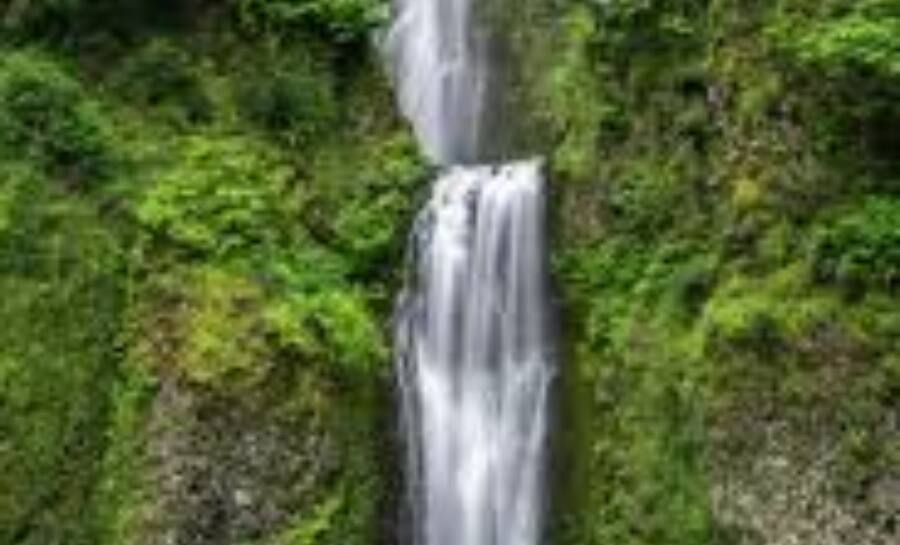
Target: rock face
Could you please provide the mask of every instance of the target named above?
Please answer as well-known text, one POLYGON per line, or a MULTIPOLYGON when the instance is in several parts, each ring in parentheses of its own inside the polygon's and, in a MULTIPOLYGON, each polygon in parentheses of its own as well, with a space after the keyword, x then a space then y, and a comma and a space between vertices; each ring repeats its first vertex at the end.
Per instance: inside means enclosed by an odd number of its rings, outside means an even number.
POLYGON ((900 509, 900 481, 890 475, 881 475, 863 486, 852 501, 840 500, 841 492, 837 487, 842 478, 836 456, 837 445, 824 438, 810 438, 812 444, 799 444, 798 432, 781 423, 771 423, 765 439, 758 443, 755 456, 742 465, 729 464, 715 480, 712 494, 714 515, 725 528, 730 528, 738 544, 790 545, 812 543, 827 545, 857 544, 866 545, 887 545, 895 542, 897 519, 900 509))
POLYGON ((340 457, 335 451, 335 438, 302 415, 284 415, 277 404, 285 401, 266 399, 264 392, 253 392, 238 400, 167 380, 154 401, 146 436, 148 441, 146 487, 153 498, 147 508, 141 542, 146 544, 207 545, 254 541, 272 533, 274 529, 290 527, 297 515, 309 511, 320 496, 325 481, 336 474, 340 457))
POLYGON ((853 386, 860 376, 865 376, 865 355, 840 336, 826 330, 803 346, 814 360, 820 363, 815 380, 817 402, 801 408, 793 407, 773 396, 747 390, 745 397, 726 410, 720 411, 710 433, 711 511, 722 526, 734 532, 738 544, 788 545, 806 543, 829 545, 855 544, 880 545, 896 542, 900 515, 900 476, 883 453, 897 452, 900 442, 900 412, 890 407, 875 407, 864 436, 857 431, 848 436, 844 427, 849 419, 861 417, 849 407, 833 406, 829 399, 854 399, 853 386))

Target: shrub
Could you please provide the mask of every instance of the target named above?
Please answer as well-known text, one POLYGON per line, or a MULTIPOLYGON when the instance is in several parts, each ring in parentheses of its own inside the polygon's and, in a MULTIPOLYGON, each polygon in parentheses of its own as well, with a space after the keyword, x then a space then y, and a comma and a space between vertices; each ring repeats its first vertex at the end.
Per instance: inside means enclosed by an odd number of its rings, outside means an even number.
POLYGON ((379 368, 387 358, 385 341, 363 291, 347 281, 343 275, 346 269, 339 257, 307 242, 295 248, 293 255, 269 256, 251 265, 241 261, 180 267, 157 277, 149 283, 142 299, 146 302, 140 312, 140 333, 134 356, 149 367, 170 367, 188 381, 216 388, 239 387, 259 383, 278 362, 298 363, 321 372, 350 379, 379 368))
POLYGON ((22 212, 19 204, 23 191, 23 185, 29 185, 37 182, 36 177, 26 166, 10 163, 2 163, 0 167, 0 238, 14 227, 18 216, 22 212))
POLYGON ((9 2, 3 17, 2 24, 5 30, 26 37, 45 37, 64 32, 68 27, 75 15, 79 13, 86 3, 81 0, 32 0, 25 2, 9 2))
POLYGON ((367 294, 357 285, 350 282, 348 276, 351 270, 345 258, 307 240, 291 250, 290 254, 269 258, 266 263, 254 266, 266 271, 267 283, 272 297, 264 312, 267 330, 281 351, 298 354, 306 360, 323 364, 326 369, 345 371, 347 377, 378 368, 387 358, 385 339, 369 304, 367 294))
POLYGON ((188 53, 170 41, 163 38, 157 38, 152 40, 132 56, 127 59, 115 82, 116 87, 131 100, 145 106, 162 107, 175 112, 189 122, 208 121, 212 114, 212 105, 192 67, 192 61, 188 53))
POLYGON ((383 4, 378 0, 231 0, 237 11, 240 22, 244 28, 254 31, 271 31, 282 32, 300 29, 316 31, 337 42, 345 43, 359 40, 384 19, 383 4))
POLYGON ((365 157, 355 172, 348 169, 344 178, 349 184, 331 198, 344 200, 335 202, 339 205, 331 225, 336 247, 348 258, 357 273, 364 274, 383 268, 386 262, 399 262, 401 249, 406 242, 406 233, 414 212, 415 192, 421 182, 427 179, 427 174, 414 142, 405 137, 384 140, 372 150, 372 155, 365 157))
POLYGON ((250 72, 238 87, 238 107, 242 116, 263 129, 276 135, 279 140, 293 147, 306 145, 333 127, 337 113, 337 105, 332 88, 333 82, 330 72, 320 69, 310 58, 303 58, 297 61, 282 64, 273 70, 267 67, 264 73, 250 72))
POLYGON ((812 245, 811 266, 813 277, 820 282, 837 284, 849 295, 857 295, 868 289, 878 289, 891 292, 900 287, 900 200, 888 197, 870 197, 857 209, 839 218, 819 230, 812 245))
POLYGON ((137 220, 161 242, 199 255, 223 257, 256 246, 263 248, 277 239, 286 223, 280 218, 279 197, 292 171, 260 146, 240 138, 212 138, 199 136, 186 139, 182 159, 160 176, 154 187, 147 192, 136 208, 137 220))
POLYGON ((87 99, 80 84, 52 61, 40 54, 32 52, 13 52, 0 61, 0 155, 34 161, 51 173, 75 181, 103 175, 109 166, 110 154, 108 147, 107 124, 95 104, 87 99))
MULTIPOLYGON (((831 76, 845 76, 854 71, 896 80, 900 75, 900 11, 892 0, 860 0, 847 7, 846 3, 818 2, 818 13, 805 13, 790 9, 791 3, 787 7, 785 13, 770 30, 770 34, 789 52, 801 62, 822 68, 831 76)), ((802 6, 803 2, 793 2, 802 6)))
POLYGON ((387 350, 377 322, 362 292, 347 285, 305 294, 294 294, 276 301, 267 309, 266 320, 271 332, 275 335, 281 348, 290 350, 299 354, 309 361, 323 363, 325 368, 333 371, 344 371, 343 376, 349 377, 378 368, 387 359, 387 350))
POLYGON ((675 312, 685 318, 693 318, 702 310, 703 306, 715 287, 716 279, 716 263, 709 256, 701 255, 682 265, 676 269, 670 281, 670 301, 675 312))
POLYGON ((768 355, 778 348, 781 343, 781 325, 767 308, 768 301, 757 299, 746 298, 733 305, 718 305, 710 314, 712 326, 707 333, 714 346, 747 351, 753 353, 768 355))
POLYGON ((792 65, 791 74, 805 79, 816 86, 809 94, 825 101, 818 119, 813 120, 825 134, 818 138, 823 141, 834 140, 833 146, 853 149, 862 145, 870 160, 895 169, 896 128, 900 115, 898 84, 900 80, 900 10, 894 0, 827 1, 784 0, 778 15, 768 27, 768 35, 781 57, 792 65))
POLYGON ((693 188, 682 174, 681 166, 673 159, 662 164, 655 161, 637 161, 629 165, 610 185, 609 204, 613 214, 613 224, 626 232, 638 233, 651 237, 672 226, 691 203, 693 188))
POLYGON ((108 393, 114 380, 119 358, 117 334, 124 302, 119 247, 113 235, 98 220, 99 213, 86 199, 74 198, 42 181, 40 174, 23 167, 0 163, 0 289, 5 294, 0 305, 0 465, 0 543, 40 544, 96 543, 88 517, 100 458, 106 443, 105 430, 108 393))
POLYGON ((818 292, 808 285, 808 278, 802 263, 794 263, 767 276, 753 278, 734 274, 718 288, 704 308, 700 324, 705 338, 704 342, 711 355, 734 354, 750 354, 768 357, 782 348, 796 347, 799 343, 835 321, 837 298, 831 294, 818 292))

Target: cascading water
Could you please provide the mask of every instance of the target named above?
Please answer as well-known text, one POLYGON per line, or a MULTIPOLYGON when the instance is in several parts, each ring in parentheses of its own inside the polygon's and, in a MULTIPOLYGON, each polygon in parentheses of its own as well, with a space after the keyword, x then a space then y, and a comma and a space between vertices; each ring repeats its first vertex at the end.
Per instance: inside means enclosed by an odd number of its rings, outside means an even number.
POLYGON ((489 155, 483 119, 500 91, 492 87, 491 47, 474 14, 472 0, 398 0, 397 17, 386 44, 395 70, 401 108, 412 122, 425 150, 439 163, 469 165, 447 167, 435 183, 431 199, 419 215, 413 231, 411 253, 413 276, 399 299, 396 332, 397 371, 402 397, 402 415, 407 447, 407 474, 413 545, 538 545, 541 535, 549 392, 554 372, 546 260, 543 174, 540 160, 525 160, 493 166, 476 164, 489 155))
POLYGON ((496 147, 493 120, 501 109, 502 98, 497 67, 497 43, 483 26, 476 24, 475 0, 395 0, 396 15, 386 43, 395 78, 399 103, 403 112, 412 122, 418 138, 426 153, 439 164, 470 163, 479 162, 496 147))

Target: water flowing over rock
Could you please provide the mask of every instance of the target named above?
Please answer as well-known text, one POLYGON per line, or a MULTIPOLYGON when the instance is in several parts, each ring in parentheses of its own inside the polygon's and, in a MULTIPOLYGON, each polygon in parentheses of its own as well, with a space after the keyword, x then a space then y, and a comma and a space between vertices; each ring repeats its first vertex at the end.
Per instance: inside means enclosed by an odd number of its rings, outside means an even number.
POLYGON ((477 5, 471 0, 395 0, 396 17, 387 37, 385 45, 396 84, 399 104, 403 112, 411 121, 425 153, 439 164, 476 163, 491 155, 495 155, 501 140, 497 134, 502 100, 501 72, 497 41, 480 21, 477 5))
POLYGON ((414 538, 416 545, 533 545, 539 541, 543 505, 542 481, 545 457, 549 386, 553 375, 544 236, 544 197, 540 162, 526 161, 495 167, 453 167, 438 179, 430 202, 421 213, 414 231, 413 251, 417 277, 401 299, 397 333, 398 369, 401 386, 404 424, 407 431, 410 491, 414 538))
POLYGON ((411 515, 412 545, 537 545, 542 529, 543 495, 549 392, 554 372, 546 258, 542 161, 528 160, 498 165, 477 165, 495 157, 500 149, 498 99, 502 94, 495 44, 478 16, 474 0, 397 0, 395 21, 387 40, 402 110, 411 122, 425 151, 440 165, 450 165, 435 183, 431 199, 419 215, 411 239, 412 278, 399 299, 396 333, 397 370, 407 451, 408 508, 411 515))

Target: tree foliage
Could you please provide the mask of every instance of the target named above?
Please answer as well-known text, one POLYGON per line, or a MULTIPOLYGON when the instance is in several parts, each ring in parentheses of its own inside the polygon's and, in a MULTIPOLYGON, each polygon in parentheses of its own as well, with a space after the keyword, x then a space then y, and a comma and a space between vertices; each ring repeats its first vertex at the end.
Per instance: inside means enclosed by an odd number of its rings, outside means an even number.
POLYGON ((384 4, 378 0, 231 0, 237 10, 241 24, 250 31, 264 31, 287 32, 305 29, 317 30, 338 42, 359 42, 367 33, 384 20, 384 4))
POLYGON ((108 143, 108 127, 97 105, 87 97, 79 82, 46 56, 36 52, 16 52, 4 55, 0 63, 0 153, 7 157, 34 161, 49 172, 60 175, 75 182, 92 181, 106 172, 110 158, 108 143))

